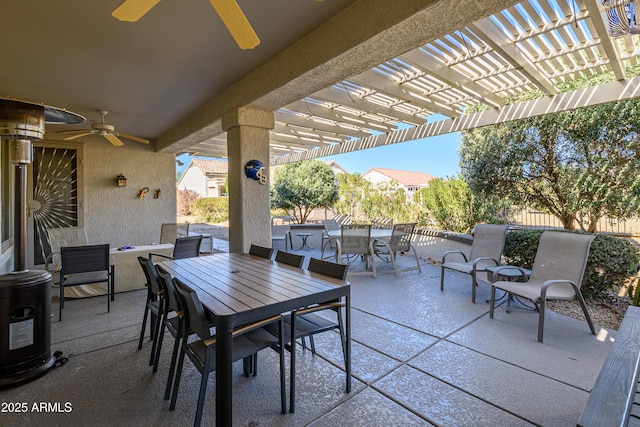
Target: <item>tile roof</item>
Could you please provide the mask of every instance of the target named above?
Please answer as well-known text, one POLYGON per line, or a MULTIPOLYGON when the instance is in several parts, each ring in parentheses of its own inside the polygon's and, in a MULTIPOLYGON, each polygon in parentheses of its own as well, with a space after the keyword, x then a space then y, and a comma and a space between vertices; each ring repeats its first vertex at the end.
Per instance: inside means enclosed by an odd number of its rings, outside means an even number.
POLYGON ((427 173, 381 168, 372 168, 363 174, 363 177, 372 172, 376 172, 386 176, 395 181, 405 186, 414 186, 427 184, 431 180, 435 178, 435 177, 427 173))
POLYGON ((193 162, 193 166, 198 167, 201 171, 207 175, 212 174, 228 174, 228 161, 211 160, 195 159, 191 162, 193 162))

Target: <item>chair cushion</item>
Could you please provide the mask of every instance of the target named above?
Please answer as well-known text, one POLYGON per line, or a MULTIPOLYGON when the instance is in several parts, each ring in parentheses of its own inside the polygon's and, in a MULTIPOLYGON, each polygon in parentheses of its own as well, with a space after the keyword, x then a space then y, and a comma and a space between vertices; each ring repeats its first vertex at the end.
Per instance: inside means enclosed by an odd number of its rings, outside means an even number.
POLYGON ((108 271, 99 271, 95 272, 79 273, 65 275, 64 286, 72 286, 76 285, 96 283, 103 282, 107 282, 109 278, 108 271))

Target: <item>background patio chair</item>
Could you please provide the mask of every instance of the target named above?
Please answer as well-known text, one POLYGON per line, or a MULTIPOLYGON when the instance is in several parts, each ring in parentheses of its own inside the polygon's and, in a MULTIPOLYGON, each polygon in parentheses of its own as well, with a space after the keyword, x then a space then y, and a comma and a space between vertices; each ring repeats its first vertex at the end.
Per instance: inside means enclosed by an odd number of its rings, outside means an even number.
POLYGON ((324 228, 323 233, 321 239, 321 259, 335 258, 335 253, 332 255, 325 258, 324 253, 327 247, 331 247, 332 243, 334 246, 338 237, 330 237, 328 233, 331 231, 337 232, 337 231, 341 230, 341 227, 335 219, 329 219, 323 221, 324 228))
POLYGON ((368 269, 370 261, 373 277, 376 277, 376 269, 374 255, 373 242, 370 237, 371 233, 371 225, 367 224, 343 224, 341 228, 341 238, 337 242, 337 263, 343 263, 343 258, 346 254, 348 263, 352 261, 350 255, 362 256, 365 260, 365 267, 368 269))
POLYGON ((271 259, 273 254, 273 249, 253 244, 252 244, 249 251, 249 254, 257 256, 268 259, 271 259))
POLYGON ((393 218, 387 218, 379 217, 377 218, 373 218, 371 221, 371 228, 376 229, 392 229, 394 223, 393 218))
POLYGON ((301 268, 304 262, 304 256, 291 253, 285 252, 279 250, 276 252, 275 261, 281 263, 282 263, 296 267, 301 268))
MULTIPOLYGON (((591 244, 595 236, 591 235, 562 232, 546 231, 542 233, 529 280, 523 283, 504 281, 497 281, 492 284, 490 314, 490 318, 494 318, 495 294, 496 289, 501 289, 510 294, 516 295, 532 301, 539 306, 538 341, 543 343, 543 335, 546 300, 569 300, 578 299, 592 334, 596 334, 594 326, 590 317, 583 297, 580 290, 591 244)), ((492 274, 496 279, 499 275, 500 267, 492 274)), ((501 268, 514 268, 504 266, 501 268)))
POLYGON ((421 271, 420 261, 415 248, 412 243, 412 239, 416 224, 417 223, 407 223, 403 224, 394 224, 392 234, 388 241, 381 239, 376 239, 374 243, 374 248, 376 255, 388 255, 393 265, 395 276, 400 272, 415 270, 421 271), (396 255, 398 252, 403 253, 408 252, 412 249, 416 262, 416 267, 410 267, 400 270, 397 269, 396 259, 396 255))
POLYGON ((73 286, 106 282, 107 288, 107 292, 108 312, 110 312, 110 301, 114 291, 114 275, 113 268, 110 264, 109 244, 103 244, 101 245, 92 245, 65 247, 60 247, 61 257, 61 265, 58 284, 59 286, 59 321, 61 321, 62 311, 64 307, 64 288, 73 286))
POLYGON ((502 254, 504 247, 508 225, 479 224, 476 228, 469 257, 460 251, 449 251, 444 253, 442 257, 441 274, 441 291, 444 290, 445 269, 450 269, 471 275, 472 297, 472 302, 475 303, 476 299, 477 273, 484 271, 485 267, 491 265, 500 265, 502 254), (447 258, 454 254, 459 254, 463 259, 463 261, 448 261, 447 258))
POLYGON ((177 238, 174 243, 174 248, 172 256, 165 255, 156 253, 150 253, 149 256, 152 259, 153 256, 157 256, 170 259, 182 259, 187 258, 196 257, 200 255, 200 247, 203 236, 201 235, 194 236, 177 238))
POLYGON ((169 243, 173 243, 179 238, 188 237, 189 233, 189 223, 163 223, 161 226, 160 244, 169 243))
MULTIPOLYGON (((209 374, 215 370, 216 348, 215 334, 211 333, 209 320, 196 292, 177 279, 173 279, 176 288, 184 303, 183 309, 186 320, 185 330, 194 332, 199 339, 189 343, 183 340, 174 380, 170 409, 174 410, 177 397, 185 355, 190 359, 201 375, 200 389, 196 409, 194 426, 199 426, 201 422, 209 374)), ((286 397, 284 369, 284 343, 285 333, 280 315, 248 325, 240 326, 233 331, 232 360, 237 361, 255 355, 259 351, 266 348, 273 348, 280 353, 280 377, 281 407, 282 413, 286 413, 286 397), (281 335, 277 337, 266 331, 263 326, 274 322, 280 325, 281 335)))
POLYGON ((56 273, 60 271, 61 264, 60 251, 60 247, 83 246, 88 244, 86 233, 84 227, 64 227, 60 228, 53 228, 47 229, 48 238, 51 251, 48 255, 45 261, 45 269, 51 273, 56 273))
POLYGON ((275 242, 281 241, 284 242, 285 247, 285 251, 289 251, 289 248, 293 249, 292 244, 292 239, 290 229, 290 225, 286 224, 282 225, 272 225, 271 228, 272 242, 272 246, 275 246, 275 242))

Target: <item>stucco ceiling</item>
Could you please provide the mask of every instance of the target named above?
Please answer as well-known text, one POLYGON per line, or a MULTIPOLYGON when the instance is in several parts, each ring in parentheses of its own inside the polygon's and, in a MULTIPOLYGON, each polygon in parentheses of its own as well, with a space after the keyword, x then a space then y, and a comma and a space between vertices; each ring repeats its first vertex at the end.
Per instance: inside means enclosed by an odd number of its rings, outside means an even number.
MULTIPOLYGON (((157 151, 224 157, 227 143, 219 121, 224 113, 241 105, 275 112, 276 127, 270 135, 273 157, 339 147, 364 148, 352 141, 381 133, 392 133, 400 127, 424 125, 434 115, 455 119, 470 105, 484 103, 499 111, 509 94, 536 88, 553 97, 562 81, 611 70, 619 81, 626 78, 624 67, 638 62, 637 36, 611 39, 596 0, 530 0, 522 2, 511 0, 405 0, 396 3, 385 0, 237 0, 262 42, 253 50, 240 50, 207 0, 162 1, 137 23, 119 22, 110 15, 122 0, 88 2, 81 0, 33 0, 3 4, 0 34, 4 42, 0 81, 0 95, 66 108, 98 122, 98 109, 108 110, 107 122, 115 125, 117 130, 152 140, 157 151)), ((57 138, 56 130, 83 129, 88 124, 48 126, 47 137, 57 138)))

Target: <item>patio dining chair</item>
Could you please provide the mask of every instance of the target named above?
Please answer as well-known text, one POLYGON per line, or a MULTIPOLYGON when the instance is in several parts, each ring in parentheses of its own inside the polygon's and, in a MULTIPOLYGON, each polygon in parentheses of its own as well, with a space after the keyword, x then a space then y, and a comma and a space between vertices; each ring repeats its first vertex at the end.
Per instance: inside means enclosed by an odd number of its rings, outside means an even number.
MULTIPOLYGON (((546 231, 542 233, 529 280, 523 283, 504 281, 496 281, 492 284, 491 295, 490 318, 494 318, 496 289, 531 300, 538 306, 539 317, 538 324, 538 341, 542 344, 543 338, 546 300, 569 300, 578 299, 592 334, 597 334, 580 290, 591 244, 595 236, 591 235, 563 232, 546 231)), ((493 272, 494 279, 499 277, 501 266, 493 272)), ((501 268, 514 268, 509 265, 501 268)))
POLYGON ((61 265, 59 273, 59 279, 57 283, 59 287, 59 321, 61 321, 62 313, 64 306, 64 291, 65 287, 99 283, 106 283, 107 289, 107 294, 108 312, 110 312, 110 301, 114 291, 114 270, 110 262, 109 244, 102 244, 100 245, 92 245, 65 247, 60 247, 61 259, 61 265))
MULTIPOLYGON (((191 342, 183 339, 181 345, 181 349, 176 369, 171 398, 170 410, 174 410, 177 398, 185 356, 189 358, 201 375, 201 379, 195 417, 194 426, 200 426, 202 419, 204 403, 210 373, 216 370, 216 340, 215 334, 211 332, 209 320, 196 292, 178 279, 174 277, 173 282, 182 301, 185 319, 184 336, 192 333, 199 338, 191 342)), ((284 343, 287 336, 282 321, 282 317, 278 315, 252 324, 237 327, 233 332, 232 360, 236 361, 255 356, 261 349, 272 348, 280 354, 280 379, 281 409, 282 413, 286 413, 285 364, 284 353, 284 343), (280 333, 277 337, 267 331, 262 327, 272 323, 279 324, 280 333)))
POLYGON ((278 250, 276 253, 275 260, 277 262, 293 266, 299 268, 301 268, 304 262, 304 256, 302 255, 295 254, 278 250))
POLYGON ((338 239, 338 237, 331 237, 328 232, 337 232, 341 230, 340 224, 334 219, 328 219, 323 222, 324 227, 321 239, 321 259, 335 258, 335 253, 332 255, 325 258, 324 253, 326 249, 331 247, 331 244, 335 246, 338 239))
POLYGON ((201 235, 195 235, 197 236, 192 236, 177 238, 174 243, 173 253, 171 256, 155 253, 150 253, 149 257, 157 256, 174 260, 187 258, 198 257, 200 254, 200 247, 203 236, 201 235))
MULTIPOLYGON (((146 280, 147 294, 140 335, 138 343, 138 350, 142 349, 147 324, 150 314, 150 338, 153 342, 149 361, 149 365, 152 365, 157 351, 158 331, 160 328, 161 316, 165 309, 166 300, 166 296, 161 287, 156 269, 151 259, 140 256, 137 259, 143 271, 146 280)), ((154 365, 154 372, 158 369, 154 365)))
POLYGON ((444 289, 445 269, 449 269, 471 275, 472 297, 472 303, 476 303, 476 288, 478 285, 477 276, 478 272, 483 272, 487 266, 496 265, 500 265, 506 237, 509 225, 479 224, 476 228, 473 240, 470 254, 468 258, 462 251, 448 251, 443 254, 442 258, 440 287, 442 292, 444 289), (449 261, 448 258, 455 254, 463 258, 463 261, 449 261))
POLYGON ((371 225, 367 224, 343 224, 341 227, 341 235, 340 240, 337 240, 337 262, 343 263, 343 257, 347 256, 347 263, 353 262, 353 260, 362 257, 365 261, 365 268, 369 269, 369 263, 371 263, 372 276, 376 278, 376 269, 374 255, 373 242, 371 238, 371 225), (352 260, 352 255, 355 255, 352 260))
POLYGON ((384 255, 388 255, 394 267, 394 273, 396 276, 400 272, 415 270, 421 271, 420 261, 415 248, 412 243, 412 239, 416 224, 417 223, 406 223, 402 224, 394 224, 392 234, 388 241, 383 239, 376 239, 374 243, 374 249, 377 256, 384 255), (410 251, 412 249, 416 262, 416 267, 408 267, 398 271, 396 261, 397 253, 406 253, 410 251))
POLYGON ((253 244, 252 243, 249 250, 249 254, 252 255, 257 256, 268 259, 271 259, 273 254, 273 249, 253 244))

